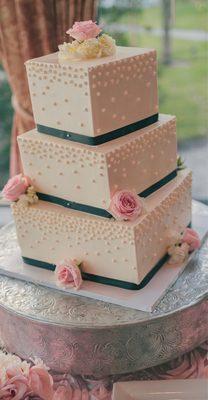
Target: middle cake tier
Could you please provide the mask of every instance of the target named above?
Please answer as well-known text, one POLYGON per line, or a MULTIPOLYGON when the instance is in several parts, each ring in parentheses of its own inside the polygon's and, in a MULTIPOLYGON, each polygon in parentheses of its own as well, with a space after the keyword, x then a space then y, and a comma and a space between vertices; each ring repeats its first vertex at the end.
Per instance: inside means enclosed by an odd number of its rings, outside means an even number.
POLYGON ((134 132, 129 135, 98 146, 91 146, 73 142, 39 133, 35 129, 18 137, 18 141, 23 165, 24 174, 30 177, 40 199, 79 210, 103 216, 110 216, 108 210, 111 198, 115 191, 123 189, 133 191, 145 198, 165 184, 176 176, 177 160, 176 118, 169 115, 160 115, 159 121, 143 129, 134 132))

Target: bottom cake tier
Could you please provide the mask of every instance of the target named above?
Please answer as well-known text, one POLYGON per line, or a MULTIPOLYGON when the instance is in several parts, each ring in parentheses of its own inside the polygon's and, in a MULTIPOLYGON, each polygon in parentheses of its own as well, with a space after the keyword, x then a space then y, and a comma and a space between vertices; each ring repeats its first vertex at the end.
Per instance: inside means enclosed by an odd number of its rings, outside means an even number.
POLYGON ((149 197, 145 199, 145 211, 135 222, 126 222, 103 218, 72 210, 42 201, 30 206, 24 206, 21 202, 17 202, 12 205, 13 214, 15 220, 18 238, 23 258, 26 263, 39 267, 54 270, 55 264, 66 258, 76 259, 81 263, 82 267, 83 278, 130 289, 137 289, 144 286, 167 258, 167 249, 174 235, 184 230, 191 221, 191 190, 192 180, 190 171, 186 169, 179 172, 176 178, 149 197))

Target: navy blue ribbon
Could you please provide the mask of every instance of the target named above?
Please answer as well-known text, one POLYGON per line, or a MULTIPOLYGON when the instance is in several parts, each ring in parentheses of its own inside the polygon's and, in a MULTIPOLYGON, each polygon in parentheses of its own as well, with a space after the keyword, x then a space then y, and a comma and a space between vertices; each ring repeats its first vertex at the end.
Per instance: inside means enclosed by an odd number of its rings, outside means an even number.
MULTIPOLYGON (((104 284, 121 288, 129 290, 139 290, 145 287, 150 281, 157 272, 169 258, 169 254, 165 254, 154 267, 145 277, 140 283, 141 284, 137 284, 120 280, 105 277, 88 273, 82 272, 82 276, 84 280, 92 281, 97 283, 104 284)), ((43 261, 33 259, 26 257, 22 256, 24 263, 37 267, 52 271, 54 271, 56 267, 55 264, 48 263, 43 261)))
MULTIPOLYGON (((93 281, 102 284, 104 284, 121 288, 129 290, 140 290, 144 288, 151 280, 160 269, 168 260, 171 257, 166 253, 158 262, 139 284, 124 281, 92 274, 86 273, 87 272, 82 272, 82 276, 84 280, 93 281)), ((22 256, 23 262, 29 265, 30 265, 48 270, 53 271, 55 270, 56 266, 55 264, 49 263, 42 261, 22 256)), ((191 227, 191 221, 188 225, 188 227, 191 227)))
POLYGON ((38 192, 37 195, 39 199, 45 201, 60 205, 64 207, 83 212, 107 218, 112 218, 112 215, 107 211, 103 209, 92 206, 87 205, 74 202, 50 195, 38 192))
POLYGON ((171 172, 171 173, 167 175, 159 181, 152 185, 151 186, 140 193, 139 196, 146 198, 147 197, 153 193, 158 190, 163 186, 165 185, 177 176, 177 169, 171 172))
POLYGON ((117 287, 129 290, 140 290, 144 288, 164 264, 166 262, 167 262, 170 256, 166 253, 153 268, 144 278, 140 283, 141 284, 137 284, 120 280, 109 278, 104 277, 83 272, 82 271, 82 276, 84 280, 93 281, 99 283, 117 287))
MULTIPOLYGON (((107 210, 96 207, 67 200, 58 197, 43 193, 38 192, 37 194, 39 199, 45 201, 59 205, 68 208, 87 213, 107 218, 112 218, 112 216, 107 210)), ((177 176, 177 170, 175 170, 145 190, 138 194, 140 196, 145 198, 150 195, 154 192, 159 189, 177 176)))
POLYGON ((68 140, 85 144, 93 146, 102 144, 109 141, 113 140, 131 133, 146 127, 158 121, 158 113, 149 117, 131 124, 112 131, 106 133, 99 136, 93 137, 62 130, 38 124, 37 125, 37 129, 39 133, 42 133, 68 140))

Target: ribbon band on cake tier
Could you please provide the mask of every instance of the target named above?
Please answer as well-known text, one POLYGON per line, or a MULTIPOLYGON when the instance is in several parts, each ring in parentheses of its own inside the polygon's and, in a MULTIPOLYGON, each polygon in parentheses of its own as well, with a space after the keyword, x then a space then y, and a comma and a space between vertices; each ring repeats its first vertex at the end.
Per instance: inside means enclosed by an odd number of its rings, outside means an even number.
MULTIPOLYGON (((82 272, 82 278, 85 280, 103 284, 108 285, 114 286, 125 289, 130 290, 139 290, 145 287, 153 277, 156 273, 162 267, 165 262, 167 262, 170 256, 166 253, 153 268, 145 277, 140 283, 141 284, 136 284, 134 283, 101 276, 82 272)), ((25 264, 31 265, 36 267, 41 268, 52 271, 55 271, 56 265, 54 264, 26 257, 23 256, 22 258, 25 264)))
MULTIPOLYGON (((95 215, 107 218, 112 218, 112 214, 110 214, 107 210, 92 206, 71 201, 64 199, 51 195, 43 193, 37 192, 37 195, 40 200, 45 201, 78 211, 84 212, 95 215)), ((145 198, 147 197, 156 191, 169 182, 177 176, 177 169, 176 169, 162 179, 140 193, 138 195, 145 198)))
POLYGON ((63 139, 69 140, 75 142, 93 146, 99 145, 118 138, 134 132, 141 129, 146 127, 158 121, 158 113, 142 120, 135 122, 131 124, 109 132, 103 134, 95 137, 88 136, 71 132, 58 129, 49 127, 44 125, 37 124, 37 129, 39 133, 43 133, 63 139))

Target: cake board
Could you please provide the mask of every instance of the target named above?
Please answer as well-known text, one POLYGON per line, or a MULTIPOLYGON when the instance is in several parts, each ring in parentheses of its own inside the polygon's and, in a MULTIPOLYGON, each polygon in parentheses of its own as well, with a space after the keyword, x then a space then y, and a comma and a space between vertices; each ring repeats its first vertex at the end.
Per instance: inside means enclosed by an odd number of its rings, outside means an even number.
MULTIPOLYGON (((0 336, 7 349, 26 359, 40 357, 50 368, 59 372, 70 372, 74 374, 89 375, 98 378, 106 375, 128 373, 163 363, 180 355, 194 348, 207 338, 208 324, 207 316, 208 308, 207 296, 208 276, 208 241, 207 236, 200 250, 196 252, 183 273, 165 295, 152 312, 143 312, 79 296, 75 296, 51 289, 4 276, 0 276, 0 336)), ((0 260, 8 252, 13 252, 16 246, 14 228, 10 227, 10 231, 0 238, 0 260)), ((199 228, 204 225, 208 217, 208 208, 197 202, 193 202, 194 225, 199 228)))

